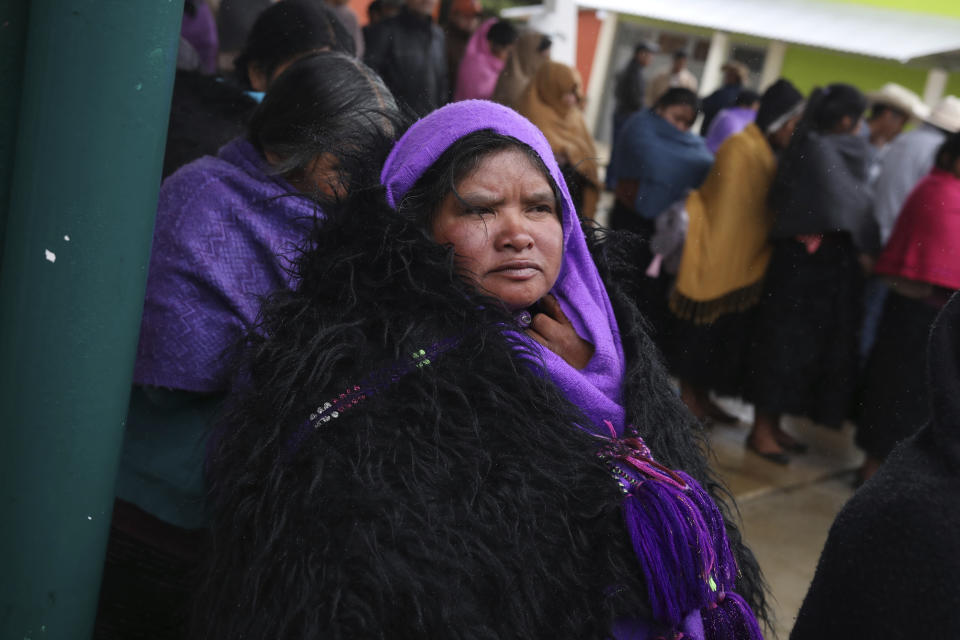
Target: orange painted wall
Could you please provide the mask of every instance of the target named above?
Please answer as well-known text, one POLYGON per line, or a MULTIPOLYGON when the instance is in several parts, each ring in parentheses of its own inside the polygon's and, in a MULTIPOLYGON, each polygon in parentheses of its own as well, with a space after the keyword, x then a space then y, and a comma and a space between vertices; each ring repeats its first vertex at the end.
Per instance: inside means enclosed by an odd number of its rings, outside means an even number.
POLYGON ((595 10, 581 10, 578 15, 578 38, 577 45, 576 66, 582 77, 584 92, 589 84, 590 73, 591 73, 602 22, 597 16, 595 10))
MULTIPOLYGON (((362 27, 369 23, 367 9, 372 0, 349 0, 348 5, 356 14, 362 27)), ((434 18, 439 14, 440 3, 438 2, 434 11, 434 18)))
POLYGON ((348 7, 354 11, 358 18, 361 26, 365 26, 368 22, 368 18, 367 9, 372 0, 349 0, 348 7))

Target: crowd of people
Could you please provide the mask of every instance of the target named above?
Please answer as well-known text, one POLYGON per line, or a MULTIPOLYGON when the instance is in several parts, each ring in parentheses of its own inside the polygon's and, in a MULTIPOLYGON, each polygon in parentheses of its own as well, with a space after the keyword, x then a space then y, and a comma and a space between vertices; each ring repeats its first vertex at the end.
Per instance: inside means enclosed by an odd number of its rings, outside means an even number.
POLYGON ((746 66, 730 61, 721 87, 701 101, 684 51, 648 83, 645 70, 658 45, 642 41, 616 80, 615 141, 606 173, 583 114, 583 82, 575 68, 550 60, 550 37, 484 13, 480 0, 452 0, 437 8, 435 0, 374 0, 365 27, 340 0, 222 1, 216 16, 203 0, 187 1, 135 371, 95 633, 96 638, 586 637, 760 640, 768 614, 761 570, 741 537, 729 496, 707 464, 704 424, 732 421, 710 394, 741 395, 757 408, 748 447, 780 465, 806 448, 779 425, 782 414, 805 415, 829 427, 855 418, 868 478, 896 445, 928 421, 925 334, 960 281, 960 101, 948 96, 930 112, 908 91, 893 84, 868 97, 852 86, 834 83, 805 96, 785 78, 753 93, 746 66), (604 189, 614 191, 608 230, 593 222, 604 189))
POLYGON ((641 303, 690 410, 702 420, 736 421, 712 401, 709 392, 742 397, 754 406, 755 418, 746 446, 768 460, 782 465, 807 448, 780 427, 782 414, 805 416, 822 425, 836 427, 850 419, 858 425, 857 442, 868 454, 857 482, 868 480, 895 445, 923 424, 929 413, 925 389, 926 336, 936 314, 960 283, 955 273, 960 239, 952 228, 957 203, 948 186, 955 179, 952 137, 960 128, 960 100, 950 95, 930 110, 911 91, 892 83, 866 95, 846 83, 830 84, 805 97, 786 80, 778 80, 760 96, 743 86, 743 65, 727 64, 725 84, 701 102, 691 90, 670 88, 646 108, 638 107, 636 87, 644 87, 644 68, 655 43, 640 43, 618 79, 615 141, 606 179, 617 195, 609 226, 641 233, 651 241, 639 260, 651 265, 641 303), (702 107, 705 138, 689 132, 702 107), (920 257, 929 268, 920 273, 914 263, 920 257), (941 176, 934 198, 930 180, 941 176))

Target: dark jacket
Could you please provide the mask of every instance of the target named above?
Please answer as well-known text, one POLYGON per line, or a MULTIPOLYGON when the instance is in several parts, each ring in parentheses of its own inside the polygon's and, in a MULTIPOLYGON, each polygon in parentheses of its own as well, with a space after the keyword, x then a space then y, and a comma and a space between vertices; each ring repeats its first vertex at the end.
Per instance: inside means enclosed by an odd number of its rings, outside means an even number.
POLYGON ((644 108, 645 92, 644 66, 639 64, 636 60, 631 60, 616 78, 615 91, 615 114, 624 117, 644 108))
POLYGON ((703 119, 700 130, 701 136, 706 136, 709 130, 710 125, 715 117, 721 110, 734 106, 736 99, 744 87, 738 83, 736 84, 725 84, 703 99, 702 103, 703 119))
MULTIPOLYGON (((275 298, 266 308, 263 335, 251 344, 250 392, 235 401, 211 460, 214 550, 200 606, 201 637, 354 638, 603 637, 614 615, 646 616, 646 592, 623 520, 617 485, 594 455, 597 440, 576 427, 578 412, 551 382, 521 363, 505 332, 514 322, 494 305, 484 304, 454 271, 451 253, 382 205, 331 218, 299 267, 304 284, 275 298), (397 377, 317 429, 300 429, 311 412, 374 378, 416 353, 419 365, 397 377), (456 341, 442 354, 430 350, 453 336, 456 341)), ((618 287, 610 287, 628 361, 624 398, 627 414, 665 465, 688 470, 712 488, 695 426, 667 383, 666 373, 635 311, 618 287)), ((758 567, 731 524, 729 530, 744 579, 741 594, 760 600, 758 567)), ((609 265, 628 271, 634 246, 598 245, 608 283, 615 279, 609 265)))
POLYGON ((960 516, 956 510, 960 499, 960 360, 960 295, 955 295, 941 313, 932 330, 928 352, 932 419, 920 432, 897 447, 878 472, 842 509, 831 529, 813 581, 798 616, 790 640, 835 640, 854 638, 882 638, 886 640, 960 637, 960 533, 960 516))
POLYGON ((222 146, 245 132, 247 121, 258 104, 243 91, 228 83, 198 72, 177 70, 175 79, 162 174, 165 178, 181 167, 196 159, 206 155, 214 156, 222 146))
POLYGON ((366 45, 365 62, 380 74, 398 102, 409 106, 418 115, 422 116, 445 104, 449 93, 444 36, 442 29, 433 22, 431 18, 414 13, 404 7, 398 14, 371 27, 366 45))

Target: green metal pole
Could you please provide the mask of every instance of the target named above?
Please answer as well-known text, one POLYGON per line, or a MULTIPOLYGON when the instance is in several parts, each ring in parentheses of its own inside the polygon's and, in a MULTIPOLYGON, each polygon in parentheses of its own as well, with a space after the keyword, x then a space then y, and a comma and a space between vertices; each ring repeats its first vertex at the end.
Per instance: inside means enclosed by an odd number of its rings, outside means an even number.
POLYGON ((113 499, 115 477, 136 347, 170 104, 182 6, 182 0, 31 0, 18 132, 0 278, 0 639, 72 639, 91 636, 113 499))
POLYGON ((4 230, 8 207, 20 103, 24 53, 28 11, 28 0, 0 0, 0 87, 4 87, 0 94, 0 260, 2 260, 4 230))

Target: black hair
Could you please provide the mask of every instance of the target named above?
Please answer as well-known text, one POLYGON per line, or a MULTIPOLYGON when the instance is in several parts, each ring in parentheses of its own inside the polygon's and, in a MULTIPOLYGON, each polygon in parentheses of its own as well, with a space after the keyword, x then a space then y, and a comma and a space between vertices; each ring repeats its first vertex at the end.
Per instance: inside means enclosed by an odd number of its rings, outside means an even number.
POLYGON ((349 190, 378 183, 376 175, 395 137, 404 127, 403 119, 393 97, 378 75, 358 60, 342 53, 322 52, 298 60, 280 75, 252 116, 248 128, 248 139, 263 155, 270 151, 281 159, 273 168, 278 174, 291 177, 302 171, 320 154, 329 153, 336 158, 349 190))
POLYGON ((250 86, 249 71, 251 66, 255 66, 269 79, 280 66, 304 54, 324 50, 341 52, 352 56, 356 54, 356 44, 335 14, 321 2, 309 2, 305 0, 283 0, 265 9, 253 24, 243 50, 234 63, 239 81, 244 86, 250 86))
POLYGON ((649 43, 645 42, 646 41, 641 41, 635 45, 633 54, 636 55, 642 52, 653 52, 653 50, 649 43))
POLYGON ((517 29, 508 20, 499 20, 489 28, 486 38, 491 44, 498 47, 505 47, 515 43, 519 36, 517 29))
POLYGON ((883 103, 874 103, 871 108, 869 118, 871 120, 878 118, 888 111, 905 120, 909 118, 910 114, 901 109, 891 105, 883 103))
POLYGON ((676 50, 672 55, 673 59, 677 60, 678 59, 686 59, 688 56, 687 52, 683 50, 676 50))
POLYGON ((937 168, 949 172, 953 172, 955 164, 960 157, 960 132, 950 135, 938 149, 935 159, 935 164, 937 168))
POLYGON ((748 107, 760 101, 760 95, 756 92, 749 89, 742 89, 738 95, 733 106, 740 107, 748 107))
POLYGON ((867 100, 863 93, 853 86, 842 83, 835 83, 823 88, 815 88, 810 97, 800 126, 809 126, 812 130, 822 133, 830 133, 848 116, 852 122, 859 121, 867 107, 867 100))
POLYGON ((452 192, 459 200, 456 185, 475 171, 486 156, 499 151, 517 149, 524 153, 535 167, 544 175, 550 185, 556 199, 556 211, 558 216, 562 216, 562 195, 559 187, 541 158, 532 147, 513 137, 497 133, 490 129, 483 129, 467 135, 453 143, 424 173, 398 203, 398 212, 425 230, 429 230, 443 200, 452 192))
POLYGON ((695 119, 701 108, 699 99, 695 93, 688 89, 680 87, 674 87, 669 89, 658 99, 654 105, 654 110, 664 109, 671 106, 678 105, 682 105, 689 106, 693 111, 695 119))
POLYGON ((367 11, 368 17, 372 19, 376 14, 382 13, 384 8, 384 4, 382 0, 374 0, 367 6, 367 11))
POLYGON ((552 41, 550 37, 546 35, 543 35, 541 40, 537 48, 537 52, 540 53, 552 47, 552 41))

